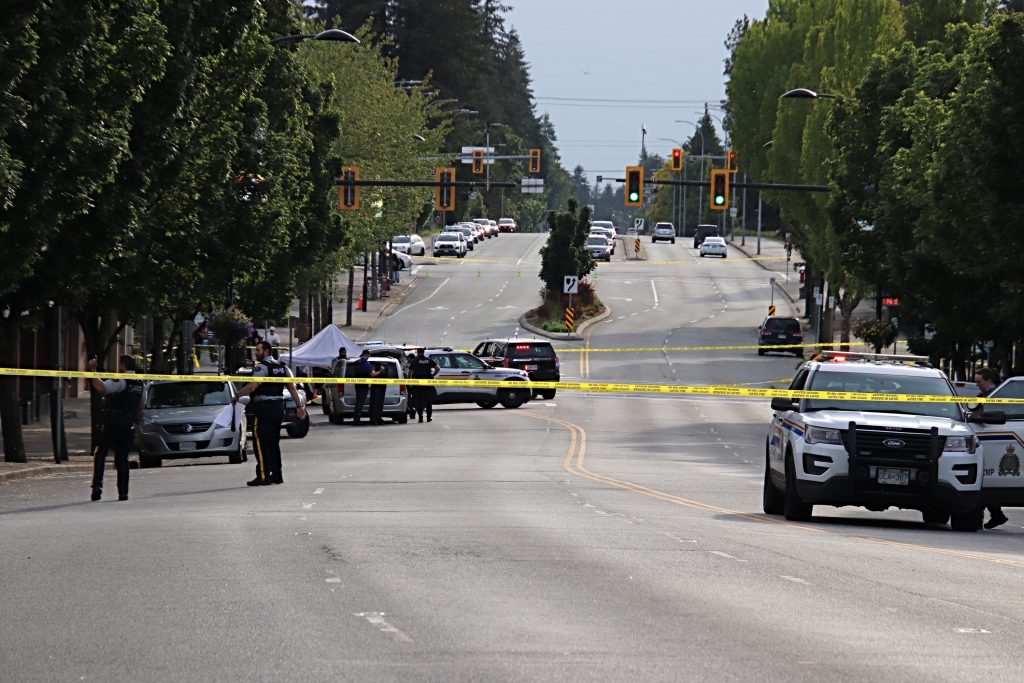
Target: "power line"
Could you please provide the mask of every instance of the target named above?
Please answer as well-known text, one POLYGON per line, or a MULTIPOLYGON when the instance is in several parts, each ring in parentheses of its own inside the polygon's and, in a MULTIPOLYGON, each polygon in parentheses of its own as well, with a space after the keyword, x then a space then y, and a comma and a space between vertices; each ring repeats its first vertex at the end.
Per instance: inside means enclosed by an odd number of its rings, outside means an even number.
POLYGON ((573 102, 617 102, 643 104, 708 104, 720 102, 718 98, 703 100, 642 100, 631 98, 592 98, 570 97, 542 96, 538 96, 534 99, 543 100, 573 102))

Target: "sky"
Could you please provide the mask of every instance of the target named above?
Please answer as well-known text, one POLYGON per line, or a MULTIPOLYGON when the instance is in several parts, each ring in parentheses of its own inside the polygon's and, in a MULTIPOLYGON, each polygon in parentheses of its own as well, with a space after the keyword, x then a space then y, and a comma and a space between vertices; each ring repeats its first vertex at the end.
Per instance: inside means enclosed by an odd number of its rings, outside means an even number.
POLYGON ((571 171, 577 164, 584 167, 593 181, 595 175, 620 172, 639 158, 642 126, 647 128, 647 151, 667 157, 676 144, 659 138, 682 140, 692 135, 706 102, 717 106, 726 94, 722 63, 728 54, 723 43, 736 20, 744 15, 763 19, 769 0, 535 0, 506 0, 512 7, 505 20, 519 31, 530 67, 538 112, 549 114, 554 124, 563 165, 571 171))

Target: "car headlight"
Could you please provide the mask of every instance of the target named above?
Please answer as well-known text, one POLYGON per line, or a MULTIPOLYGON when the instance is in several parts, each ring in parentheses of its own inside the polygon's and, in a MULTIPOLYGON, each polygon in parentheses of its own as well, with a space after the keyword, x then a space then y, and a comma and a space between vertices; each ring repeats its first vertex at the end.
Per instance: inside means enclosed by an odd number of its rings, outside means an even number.
POLYGON ((843 445, 842 432, 836 429, 813 427, 808 427, 805 433, 805 442, 808 444, 828 444, 843 445))
POLYGON ((972 436, 957 436, 955 437, 947 437, 944 450, 950 452, 964 452, 972 454, 976 452, 976 439, 972 436))

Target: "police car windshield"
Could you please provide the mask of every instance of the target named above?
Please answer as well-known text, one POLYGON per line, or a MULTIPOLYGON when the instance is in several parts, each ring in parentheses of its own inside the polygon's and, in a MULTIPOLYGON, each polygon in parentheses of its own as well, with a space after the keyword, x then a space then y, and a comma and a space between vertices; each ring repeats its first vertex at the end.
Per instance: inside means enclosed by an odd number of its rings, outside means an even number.
MULTIPOLYGON (((814 391, 899 394, 913 394, 939 396, 954 396, 947 381, 940 377, 884 374, 872 374, 861 372, 819 371, 813 377, 807 389, 814 391)), ((812 399, 807 401, 805 411, 835 410, 898 413, 946 418, 959 420, 963 417, 958 403, 933 403, 812 399)))
POLYGON ((146 408, 170 408, 227 405, 231 400, 231 395, 227 384, 223 382, 173 382, 164 384, 154 384, 149 387, 146 404, 146 408))

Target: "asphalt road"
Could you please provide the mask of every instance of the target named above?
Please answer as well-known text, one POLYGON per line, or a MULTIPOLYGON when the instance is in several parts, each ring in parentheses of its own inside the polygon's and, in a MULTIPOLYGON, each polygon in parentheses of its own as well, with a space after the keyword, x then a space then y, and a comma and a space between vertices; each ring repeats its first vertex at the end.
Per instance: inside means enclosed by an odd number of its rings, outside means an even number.
MULTIPOLYGON (((967 534, 922 525, 916 513, 817 509, 813 522, 796 524, 760 514, 761 482, 769 410, 764 401, 597 396, 559 392, 554 401, 535 401, 518 410, 441 407, 432 423, 370 427, 331 426, 319 413, 307 439, 284 442, 285 485, 247 489, 251 466, 192 462, 133 473, 131 501, 89 503, 87 478, 66 476, 0 485, 1 681, 119 680, 355 680, 452 681, 519 680, 1020 681, 1024 676, 1020 645, 1024 640, 1024 516, 1011 510, 1011 523, 996 531, 967 534)), ((563 376, 644 382, 771 384, 790 378, 796 359, 738 351, 695 353, 604 353, 598 348, 749 344, 769 302, 768 272, 735 252, 726 260, 700 260, 683 242, 646 246, 650 262, 602 264, 595 276, 599 294, 615 311, 562 357, 563 376)), ((537 300, 538 235, 504 235, 460 261, 420 259, 417 288, 375 335, 388 340, 470 347, 485 336, 515 334, 517 315, 537 300)))

